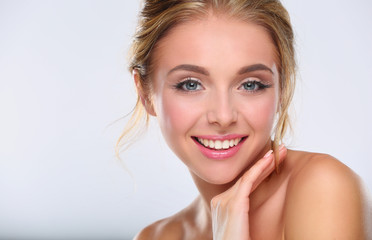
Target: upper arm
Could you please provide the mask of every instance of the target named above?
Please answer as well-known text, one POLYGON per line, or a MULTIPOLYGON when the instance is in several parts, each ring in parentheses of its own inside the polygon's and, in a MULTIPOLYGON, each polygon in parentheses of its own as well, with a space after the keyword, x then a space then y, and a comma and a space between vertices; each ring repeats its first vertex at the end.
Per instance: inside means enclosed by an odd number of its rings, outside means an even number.
POLYGON ((358 177, 347 167, 335 159, 324 155, 310 161, 292 178, 288 188, 284 219, 285 223, 285 239, 366 239, 365 233, 364 218, 365 211, 361 188, 358 177))

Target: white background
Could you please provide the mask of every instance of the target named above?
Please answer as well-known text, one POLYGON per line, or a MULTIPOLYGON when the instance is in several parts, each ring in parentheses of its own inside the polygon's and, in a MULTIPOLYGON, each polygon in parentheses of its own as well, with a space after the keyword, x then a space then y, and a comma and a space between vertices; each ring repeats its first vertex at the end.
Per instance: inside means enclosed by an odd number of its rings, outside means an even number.
MULTIPOLYGON (((114 157, 114 144, 125 122, 121 120, 110 125, 130 111, 134 104, 135 94, 130 75, 126 72, 126 54, 135 26, 139 3, 135 1, 81 1, 0 1, 0 238, 75 239, 129 239, 145 225, 174 213, 189 203, 197 194, 187 170, 165 145, 154 120, 147 134, 122 155, 133 177, 127 173, 114 157)), ((370 0, 347 1, 343 0, 318 0, 308 1, 286 0, 284 4, 290 12, 296 33, 299 68, 299 78, 295 101, 295 134, 289 146, 296 149, 328 153, 338 158, 362 177, 368 188, 372 189, 371 127, 372 119, 372 4, 370 0)))

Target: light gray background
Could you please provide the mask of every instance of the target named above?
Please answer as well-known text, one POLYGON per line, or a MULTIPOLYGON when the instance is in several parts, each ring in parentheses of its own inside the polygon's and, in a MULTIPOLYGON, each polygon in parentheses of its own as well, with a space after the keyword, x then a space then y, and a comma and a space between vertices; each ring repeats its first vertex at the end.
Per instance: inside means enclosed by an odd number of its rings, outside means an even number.
MULTIPOLYGON (((122 155, 134 178, 125 171, 115 158, 113 146, 126 120, 110 124, 130 111, 134 103, 135 93, 130 75, 126 71, 126 54, 134 29, 139 5, 137 1, 81 1, 0 1, 0 237, 51 239, 55 238, 116 239, 128 239, 149 223, 172 214, 186 205, 196 196, 197 192, 186 169, 167 147, 163 141, 154 120, 147 134, 122 155)), ((372 3, 368 0, 317 0, 309 1, 287 0, 283 2, 291 15, 296 34, 299 65, 299 82, 295 99, 295 134, 290 144, 292 148, 333 154, 360 175, 372 190, 371 126, 372 120, 372 3)))

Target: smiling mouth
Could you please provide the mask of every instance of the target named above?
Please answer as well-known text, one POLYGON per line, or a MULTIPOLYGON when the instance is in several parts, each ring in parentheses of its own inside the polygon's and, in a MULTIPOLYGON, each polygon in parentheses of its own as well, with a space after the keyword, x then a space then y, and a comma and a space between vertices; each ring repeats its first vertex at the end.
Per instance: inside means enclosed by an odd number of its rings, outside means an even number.
POLYGON ((234 147, 247 138, 248 137, 242 137, 226 140, 217 140, 205 139, 197 137, 193 137, 199 144, 206 148, 214 150, 226 150, 234 147))

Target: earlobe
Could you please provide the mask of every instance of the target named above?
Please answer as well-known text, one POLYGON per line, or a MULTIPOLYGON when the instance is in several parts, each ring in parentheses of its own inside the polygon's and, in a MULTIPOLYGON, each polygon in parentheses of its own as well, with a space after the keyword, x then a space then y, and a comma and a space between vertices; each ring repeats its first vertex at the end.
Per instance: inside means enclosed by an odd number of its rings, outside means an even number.
POLYGON ((281 111, 281 104, 282 104, 281 100, 280 100, 277 105, 276 109, 276 113, 279 114, 281 111))
POLYGON ((146 93, 141 85, 140 80, 141 82, 141 77, 138 71, 139 70, 134 69, 132 72, 135 84, 137 91, 138 94, 142 104, 145 108, 147 113, 153 116, 156 116, 156 113, 153 106, 152 101, 150 101, 148 97, 148 93, 146 93))
POLYGON ((153 106, 152 102, 148 100, 142 96, 140 95, 141 102, 142 104, 145 108, 147 113, 150 114, 150 115, 155 117, 156 115, 156 113, 153 106))

